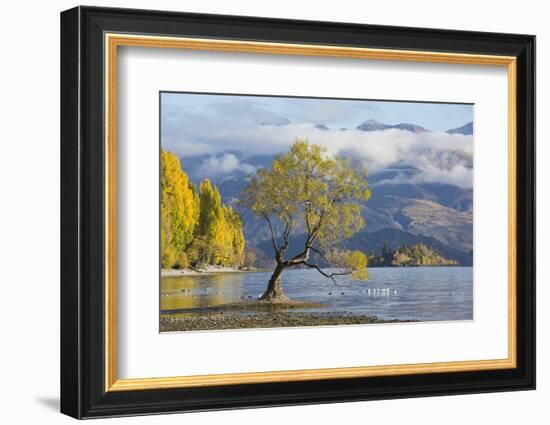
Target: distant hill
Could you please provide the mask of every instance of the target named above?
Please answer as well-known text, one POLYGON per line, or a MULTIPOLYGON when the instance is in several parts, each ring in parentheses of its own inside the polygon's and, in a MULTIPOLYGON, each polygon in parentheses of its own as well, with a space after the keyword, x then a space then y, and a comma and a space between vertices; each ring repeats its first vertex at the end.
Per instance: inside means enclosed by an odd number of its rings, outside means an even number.
POLYGON ((398 197, 424 200, 434 202, 461 212, 468 212, 473 210, 473 193, 472 189, 461 188, 454 185, 443 183, 423 183, 419 184, 409 183, 398 183, 396 184, 386 184, 374 185, 372 188, 373 196, 377 198, 387 196, 394 196, 398 197))
POLYGON ((473 262, 473 251, 466 252, 443 243, 432 237, 421 235, 416 235, 412 233, 397 229, 386 228, 375 232, 362 231, 342 243, 343 248, 352 250, 359 249, 368 254, 376 253, 375 254, 382 255, 385 246, 389 249, 394 250, 400 247, 418 244, 423 244, 435 250, 447 259, 455 260, 460 265, 471 266, 473 262))
POLYGON ((460 127, 448 130, 447 129, 447 133, 452 134, 454 134, 473 135, 473 122, 470 122, 460 127))
POLYGON ((369 119, 358 125, 356 129, 363 131, 381 131, 391 129, 396 129, 408 131, 415 133, 427 132, 428 130, 420 126, 414 124, 408 123, 401 123, 394 125, 390 125, 379 122, 375 120, 369 119))
POLYGON ((406 123, 402 123, 395 125, 391 126, 391 128, 408 131, 415 133, 421 133, 431 131, 419 126, 414 124, 406 123))
POLYGON ((455 260, 447 259, 434 249, 422 243, 412 245, 405 245, 392 250, 385 247, 381 255, 375 254, 368 257, 370 267, 403 267, 426 266, 454 266, 459 263, 455 260))
MULTIPOLYGON (((366 131, 382 131, 392 129, 396 129, 418 133, 429 132, 430 130, 418 125, 410 123, 401 123, 393 125, 386 124, 372 119, 368 119, 360 124, 356 127, 357 130, 366 131)), ((449 134, 454 134, 473 135, 473 122, 469 122, 459 127, 447 130, 446 132, 449 134)))
MULTIPOLYGON (((403 246, 409 246, 417 244, 423 244, 431 248, 441 254, 444 258, 456 261, 460 265, 471 266, 473 261, 472 252, 465 252, 444 244, 433 238, 414 234, 397 229, 389 229, 387 228, 376 232, 361 231, 341 243, 340 247, 344 249, 355 250, 360 250, 366 254, 371 255, 373 254, 382 255, 384 247, 393 250, 403 246)), ((299 234, 291 236, 287 255, 291 256, 298 254, 305 241, 305 234, 299 234)), ((274 253, 272 245, 270 240, 265 240, 255 247, 263 252, 267 258, 273 258, 274 253)))
POLYGON ((375 120, 369 119, 360 124, 355 128, 362 131, 378 131, 385 130, 391 128, 391 126, 381 123, 375 120))
POLYGON ((315 127, 314 128, 318 129, 319 130, 326 131, 331 130, 326 125, 322 124, 317 124, 313 126, 315 127))
POLYGON ((262 268, 268 269, 273 267, 275 263, 275 258, 264 251, 260 249, 250 241, 247 241, 245 248, 245 259, 249 258, 253 258, 254 260, 251 265, 258 268, 262 268))
MULTIPOLYGON (((472 250, 472 243, 473 221, 471 212, 461 212, 432 201, 393 196, 387 196, 377 197, 373 196, 366 204, 369 208, 383 213, 392 220, 393 225, 388 227, 400 229, 413 234, 430 236, 444 244, 466 251, 472 250)), ((365 213, 366 229, 369 229, 369 218, 365 213)))

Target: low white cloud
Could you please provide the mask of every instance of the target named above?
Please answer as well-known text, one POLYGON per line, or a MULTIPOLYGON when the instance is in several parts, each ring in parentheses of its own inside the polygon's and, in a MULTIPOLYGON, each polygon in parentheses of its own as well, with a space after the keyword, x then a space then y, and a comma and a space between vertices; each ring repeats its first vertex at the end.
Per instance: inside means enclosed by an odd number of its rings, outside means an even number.
POLYGON ((443 169, 433 168, 426 169, 421 173, 419 175, 415 176, 413 180, 418 183, 432 183, 432 182, 452 184, 464 188, 471 188, 473 185, 473 169, 466 167, 463 165, 457 165, 452 168, 447 170, 443 169))
POLYGON ((237 171, 241 171, 247 174, 251 174, 256 171, 255 167, 249 164, 242 162, 232 153, 227 153, 220 155, 213 155, 204 160, 201 164, 200 168, 200 172, 203 176, 212 177, 218 176, 237 171))
POLYGON ((201 166, 205 175, 222 175, 239 170, 248 173, 254 172, 254 167, 243 162, 231 152, 242 152, 247 155, 274 154, 286 151, 295 139, 300 138, 326 147, 330 154, 337 156, 341 155, 361 161, 371 174, 397 164, 408 164, 422 171, 415 179, 430 182, 444 182, 451 183, 464 187, 472 187, 473 141, 472 136, 439 132, 429 132, 417 133, 396 129, 380 131, 365 132, 355 129, 345 130, 320 130, 315 128, 313 123, 305 123, 282 125, 262 125, 225 118, 214 120, 202 116, 192 120, 185 119, 186 126, 179 126, 177 122, 170 123, 169 130, 163 138, 163 146, 181 156, 211 155, 201 166))
POLYGON ((418 169, 418 171, 413 173, 404 173, 397 171, 395 173, 392 177, 376 181, 375 185, 392 184, 404 184, 439 183, 445 183, 455 185, 464 188, 471 188, 473 184, 473 169, 463 165, 457 165, 451 168, 444 169, 428 165, 418 169))

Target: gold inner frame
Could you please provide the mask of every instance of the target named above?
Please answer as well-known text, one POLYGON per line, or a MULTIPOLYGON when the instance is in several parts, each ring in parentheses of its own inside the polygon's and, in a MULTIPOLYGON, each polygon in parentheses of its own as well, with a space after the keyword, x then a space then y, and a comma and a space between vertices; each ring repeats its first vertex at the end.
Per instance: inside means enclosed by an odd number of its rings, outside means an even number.
POLYGON ((347 47, 318 45, 169 37, 105 33, 105 49, 105 229, 105 391, 122 391, 260 383, 417 374, 491 370, 515 368, 517 363, 516 354, 516 255, 517 251, 516 196, 516 57, 504 56, 347 47), (314 56, 400 61, 502 66, 507 68, 508 76, 508 356, 504 359, 445 362, 334 368, 259 372, 130 379, 118 379, 116 371, 117 354, 116 297, 116 189, 117 57, 117 49, 120 46, 238 52, 269 54, 314 56))

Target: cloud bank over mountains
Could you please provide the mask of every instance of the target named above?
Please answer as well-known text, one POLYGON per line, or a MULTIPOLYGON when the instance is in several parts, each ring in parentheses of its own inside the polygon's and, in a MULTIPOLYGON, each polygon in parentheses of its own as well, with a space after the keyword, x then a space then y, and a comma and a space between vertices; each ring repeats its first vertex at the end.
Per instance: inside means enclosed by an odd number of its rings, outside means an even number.
POLYGON ((255 155, 273 155, 286 151, 291 143, 297 138, 305 138, 314 143, 325 146, 331 155, 348 157, 361 161, 370 173, 379 172, 396 164, 407 164, 424 172, 412 178, 419 182, 442 182, 454 184, 461 187, 471 187, 473 179, 473 151, 472 136, 468 135, 430 132, 414 133, 409 131, 393 129, 364 132, 360 130, 319 130, 310 123, 281 125, 265 125, 252 128, 238 128, 222 131, 197 132, 180 138, 180 142, 172 143, 172 150, 182 157, 209 154, 208 158, 202 160, 201 171, 207 176, 218 176, 239 170, 248 173, 254 173, 256 166, 245 161, 247 157, 255 155), (246 153, 238 156, 234 152, 246 153))
MULTIPOLYGON (((285 151, 296 138, 307 139, 312 143, 325 146, 331 155, 352 158, 367 168, 370 175, 397 166, 406 166, 419 170, 412 174, 393 173, 389 182, 430 182, 447 183, 471 189, 473 180, 473 127, 470 122, 462 121, 444 131, 433 131, 413 122, 399 122, 383 123, 367 116, 355 123, 343 120, 342 111, 326 100, 311 104, 307 111, 293 112, 272 106, 263 99, 259 101, 238 98, 233 102, 214 102, 204 107, 192 109, 172 104, 163 105, 162 122, 162 146, 183 158, 196 157, 200 162, 198 169, 204 176, 219 178, 238 172, 246 174, 254 173, 258 165, 253 159, 254 156, 271 156, 285 151), (329 122, 314 117, 327 119, 331 111, 339 117, 329 122), (298 121, 307 117, 309 121, 298 121)), ((419 104, 411 104, 412 111, 419 104)), ((468 115, 460 114, 462 119, 468 115)), ((290 103, 294 109, 296 104, 290 103)))

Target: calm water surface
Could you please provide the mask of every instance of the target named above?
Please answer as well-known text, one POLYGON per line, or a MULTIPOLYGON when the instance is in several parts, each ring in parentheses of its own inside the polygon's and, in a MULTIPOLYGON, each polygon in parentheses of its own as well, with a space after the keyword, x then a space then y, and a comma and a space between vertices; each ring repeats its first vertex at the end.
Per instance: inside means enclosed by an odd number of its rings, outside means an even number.
MULTIPOLYGON (((376 316, 381 319, 420 320, 471 320, 473 316, 473 271, 471 267, 416 267, 412 268, 369 268, 369 282, 353 281, 349 279, 340 279, 337 285, 314 270, 295 269, 285 271, 282 276, 283 290, 291 299, 324 303, 323 307, 295 310, 305 312, 342 313, 376 316)), ((271 273, 266 272, 253 273, 229 273, 161 279, 161 313, 184 315, 201 314, 209 308, 246 299, 257 299, 265 289, 271 273)))

